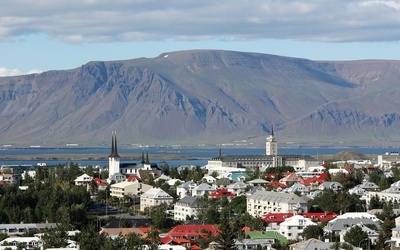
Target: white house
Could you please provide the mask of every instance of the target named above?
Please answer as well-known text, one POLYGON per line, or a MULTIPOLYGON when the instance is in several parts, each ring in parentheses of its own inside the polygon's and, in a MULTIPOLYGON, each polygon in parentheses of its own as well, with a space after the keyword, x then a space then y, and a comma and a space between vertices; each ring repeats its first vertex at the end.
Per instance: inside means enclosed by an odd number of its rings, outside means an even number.
POLYGON ((186 196, 185 197, 178 201, 174 206, 174 220, 177 220, 184 221, 188 218, 191 218, 196 219, 197 217, 197 213, 199 197, 186 196))
POLYGON ((368 206, 370 202, 370 201, 374 196, 378 196, 380 200, 382 200, 386 202, 392 201, 393 202, 398 201, 396 202, 400 202, 400 181, 396 181, 398 182, 393 183, 389 188, 384 190, 380 192, 374 192, 370 191, 366 196, 366 202, 368 206))
POLYGON ((279 230, 277 230, 289 240, 302 239, 303 237, 302 238, 303 229, 308 226, 313 225, 317 225, 317 224, 313 222, 308 218, 306 218, 300 215, 296 215, 291 217, 284 219, 286 220, 279 225, 279 230))
POLYGON ((132 182, 125 181, 120 183, 112 184, 110 187, 110 195, 114 197, 121 198, 125 196, 137 196, 151 189, 152 187, 153 186, 149 185, 136 181, 132 182))
POLYGON ((1 241, 0 240, 0 245, 2 246, 4 245, 17 246, 20 244, 26 244, 26 246, 33 249, 34 248, 39 248, 43 246, 43 241, 38 237, 9 237, 5 239, 1 241))
POLYGON ((227 186, 227 190, 230 192, 235 193, 233 194, 238 195, 242 193, 245 193, 246 189, 248 186, 247 184, 241 181, 230 184, 227 186))
POLYGON ((267 213, 272 212, 288 213, 293 212, 307 212, 307 202, 303 199, 295 194, 275 192, 265 191, 258 191, 247 197, 247 209, 248 213, 256 217, 260 217, 267 213))
POLYGON ((183 198, 188 195, 191 195, 192 191, 192 189, 196 187, 197 186, 195 182, 192 180, 185 182, 180 185, 179 184, 176 188, 176 194, 181 198, 183 198))
POLYGON ((395 223, 396 227, 392 229, 392 233, 391 240, 392 247, 396 248, 400 248, 400 217, 398 217, 395 219, 395 223))
POLYGON ((166 204, 168 205, 172 204, 174 198, 160 188, 152 188, 147 191, 141 195, 140 200, 140 210, 143 211, 146 209, 144 208, 158 206, 162 204, 166 204))
POLYGON ((94 178, 86 174, 82 174, 84 175, 78 176, 75 180, 74 179, 75 185, 82 186, 88 186, 92 184, 93 179, 94 178))
POLYGON ((204 183, 201 184, 197 186, 192 189, 192 196, 196 197, 200 197, 204 195, 205 193, 209 193, 217 191, 216 190, 216 189, 208 184, 204 183))

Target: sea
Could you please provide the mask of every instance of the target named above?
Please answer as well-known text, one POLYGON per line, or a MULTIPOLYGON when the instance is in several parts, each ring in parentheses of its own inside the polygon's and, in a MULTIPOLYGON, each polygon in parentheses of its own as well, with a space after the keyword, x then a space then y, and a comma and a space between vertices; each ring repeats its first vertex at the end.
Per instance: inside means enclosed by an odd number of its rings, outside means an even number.
MULTIPOLYGON (((145 152, 148 152, 150 162, 156 163, 160 166, 166 163, 171 167, 177 167, 183 165, 189 165, 202 166, 207 164, 208 159, 215 157, 219 154, 219 148, 191 147, 150 147, 145 149, 145 152), (154 160, 150 159, 152 154, 175 155, 184 156, 191 159, 173 160, 161 160, 163 159, 154 160)), ((3 159, 8 156, 23 155, 37 155, 35 156, 54 154, 54 155, 73 154, 90 154, 103 155, 107 159, 110 152, 110 148, 50 148, 37 147, 33 148, 4 148, 0 149, 0 158, 3 159)), ((353 150, 365 154, 384 154, 392 152, 399 152, 400 150, 395 148, 375 148, 353 147, 336 147, 332 148, 326 147, 297 147, 295 148, 279 148, 279 154, 304 155, 312 155, 318 159, 319 155, 335 154, 342 151, 353 150)), ((0 160, 0 166, 18 165, 31 166, 35 167, 40 163, 44 163, 48 166, 52 166, 60 164, 67 164, 71 162, 84 166, 103 167, 108 165, 108 160, 37 160, 33 161, 29 160, 0 160)), ((254 155, 265 154, 265 148, 221 148, 222 155, 254 155)), ((118 151, 121 154, 141 154, 144 148, 119 148, 118 151)), ((127 161, 121 160, 121 163, 137 163, 141 160, 131 160, 127 161)))

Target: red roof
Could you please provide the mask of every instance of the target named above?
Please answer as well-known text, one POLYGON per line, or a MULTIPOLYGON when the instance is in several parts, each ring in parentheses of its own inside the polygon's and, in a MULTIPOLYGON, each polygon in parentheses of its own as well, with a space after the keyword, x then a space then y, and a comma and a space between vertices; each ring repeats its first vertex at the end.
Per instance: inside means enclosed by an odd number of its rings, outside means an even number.
POLYGON ((318 184, 322 184, 324 181, 326 177, 326 173, 322 173, 316 176, 305 179, 300 182, 302 184, 306 186, 308 186, 312 184, 310 183, 318 182, 318 184))
POLYGON ((329 221, 337 217, 338 215, 337 213, 331 212, 310 212, 306 213, 302 213, 301 215, 312 220, 313 221, 329 221))
POLYGON ((267 223, 279 223, 284 222, 286 218, 292 217, 295 214, 293 213, 268 213, 262 216, 262 220, 267 223))
POLYGON ((199 250, 203 249, 199 246, 194 244, 192 245, 191 245, 190 249, 193 250, 199 250))
POLYGON ((286 188, 287 186, 286 184, 282 183, 281 183, 278 181, 273 181, 266 184, 267 187, 277 188, 281 187, 282 188, 286 188))
POLYGON ((165 236, 167 237, 159 238, 159 241, 163 244, 169 244, 172 240, 173 239, 169 236, 165 236))
POLYGON ((226 189, 220 189, 214 192, 212 192, 207 196, 212 197, 221 197, 225 195, 226 196, 230 197, 234 197, 236 195, 231 192, 230 192, 226 189))
POLYGON ((172 241, 179 244, 186 243, 190 243, 191 241, 187 239, 183 238, 175 238, 173 239, 172 240, 172 241))
POLYGON ((171 230, 168 234, 169 236, 173 236, 174 238, 177 236, 184 236, 188 235, 192 236, 196 234, 197 235, 202 236, 205 234, 209 234, 204 232, 208 232, 213 236, 217 236, 219 233, 219 228, 211 224, 206 224, 204 225, 178 225, 171 230))
POLYGON ((105 186, 108 184, 106 182, 97 177, 93 179, 94 183, 99 186, 105 186))
POLYGON ((141 180, 139 176, 135 175, 129 175, 127 179, 128 182, 132 182, 136 180, 137 181, 141 182, 141 180))
POLYGON ((143 233, 147 233, 150 232, 151 228, 149 227, 138 227, 137 229, 143 232, 143 233))

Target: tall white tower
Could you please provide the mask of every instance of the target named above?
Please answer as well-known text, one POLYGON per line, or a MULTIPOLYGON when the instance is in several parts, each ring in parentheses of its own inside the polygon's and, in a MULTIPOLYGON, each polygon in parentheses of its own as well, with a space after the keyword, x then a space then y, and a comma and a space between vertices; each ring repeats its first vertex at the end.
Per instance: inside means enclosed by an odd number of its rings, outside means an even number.
POLYGON ((109 176, 111 176, 115 174, 116 173, 120 173, 120 157, 117 151, 117 143, 116 134, 114 131, 112 134, 112 144, 111 153, 109 157, 109 176))
POLYGON ((270 134, 266 139, 266 155, 271 155, 276 156, 278 153, 278 145, 276 140, 275 139, 273 130, 273 126, 272 125, 270 134))

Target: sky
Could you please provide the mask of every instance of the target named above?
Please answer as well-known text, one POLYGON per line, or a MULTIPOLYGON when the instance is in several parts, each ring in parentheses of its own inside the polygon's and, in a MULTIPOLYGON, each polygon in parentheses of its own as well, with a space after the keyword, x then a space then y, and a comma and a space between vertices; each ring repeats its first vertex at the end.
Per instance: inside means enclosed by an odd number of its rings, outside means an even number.
POLYGON ((196 0, 64 0, 2 0, 0 11, 0 76, 7 76, 41 72, 51 70, 60 70, 76 68, 91 61, 104 61, 133 59, 141 57, 155 57, 165 52, 198 49, 212 49, 262 53, 316 60, 342 60, 387 59, 400 60, 400 0, 302 0, 196 0))

